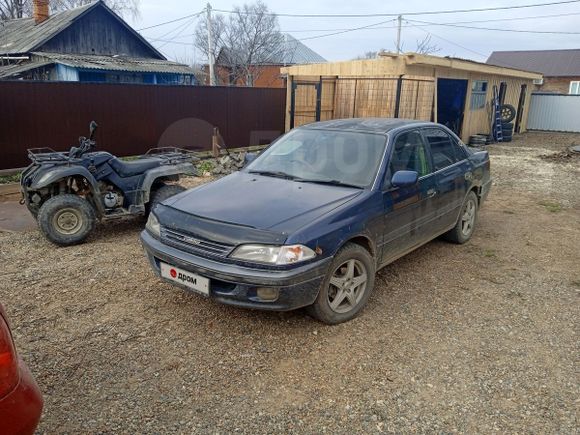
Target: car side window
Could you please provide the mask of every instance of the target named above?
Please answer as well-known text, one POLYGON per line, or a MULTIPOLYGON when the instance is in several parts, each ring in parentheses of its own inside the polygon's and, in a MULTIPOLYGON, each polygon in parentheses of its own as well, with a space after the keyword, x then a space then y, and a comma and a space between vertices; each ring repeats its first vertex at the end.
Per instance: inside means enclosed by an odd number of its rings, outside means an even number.
POLYGON ((455 148, 455 153, 458 161, 465 159, 468 157, 468 153, 466 149, 464 144, 460 141, 453 137, 452 140, 453 144, 455 148))
POLYGON ((397 136, 393 145, 393 149, 388 173, 390 177, 397 171, 405 170, 418 172, 419 177, 427 175, 432 172, 429 156, 422 137, 418 130, 413 130, 402 133, 397 136))
POLYGON ((427 128, 422 131, 429 144, 433 161, 434 169, 436 171, 440 170, 466 158, 464 151, 460 147, 451 136, 444 131, 438 128, 427 128))

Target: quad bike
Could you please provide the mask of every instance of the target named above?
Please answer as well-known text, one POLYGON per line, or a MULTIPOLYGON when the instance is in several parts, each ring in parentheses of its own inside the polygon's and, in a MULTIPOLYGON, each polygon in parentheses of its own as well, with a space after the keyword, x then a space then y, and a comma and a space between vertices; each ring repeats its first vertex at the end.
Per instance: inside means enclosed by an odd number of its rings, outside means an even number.
POLYGON ((123 161, 104 151, 93 151, 97 145, 93 139, 97 124, 93 121, 90 125, 89 138, 79 137, 79 147, 72 147, 69 152, 57 152, 49 148, 37 148, 28 150, 28 155, 32 163, 21 175, 22 202, 36 219, 43 234, 53 243, 64 246, 80 243, 91 233, 97 221, 132 215, 147 215, 154 205, 186 189, 174 183, 182 175, 196 175, 192 161, 196 159, 191 152, 175 148, 155 148, 133 161, 123 161))

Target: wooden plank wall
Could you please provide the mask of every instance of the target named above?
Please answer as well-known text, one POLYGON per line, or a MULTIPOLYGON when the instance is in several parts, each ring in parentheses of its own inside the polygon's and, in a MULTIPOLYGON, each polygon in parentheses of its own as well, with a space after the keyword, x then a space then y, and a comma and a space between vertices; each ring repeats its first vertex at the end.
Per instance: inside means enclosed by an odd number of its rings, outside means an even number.
MULTIPOLYGON (((403 73, 405 79, 421 79, 422 81, 405 80, 402 88, 399 117, 413 119, 437 121, 437 97, 436 82, 437 78, 451 78, 468 80, 468 85, 462 134, 462 140, 467 141, 470 135, 490 132, 491 102, 493 85, 499 87, 501 82, 507 82, 505 103, 513 105, 517 109, 522 84, 527 84, 527 94, 521 123, 522 131, 525 131, 533 86, 533 79, 475 71, 471 71, 434 65, 416 64, 406 64, 403 57, 386 57, 379 60, 367 60, 296 66, 288 68, 289 73, 288 82, 306 80, 318 81, 322 76, 323 82, 321 113, 321 120, 358 117, 393 117, 396 97, 396 78, 403 73), (487 80, 488 86, 485 108, 474 110, 470 109, 472 83, 476 80, 487 80), (333 80, 326 79, 330 76, 338 78, 333 80)), ((301 113, 296 112, 295 126, 315 120, 316 93, 313 86, 309 98, 302 97, 305 103, 301 113)), ((290 114, 288 104, 286 114, 290 114)), ((287 130, 290 122, 286 122, 287 130)))
POLYGON ((430 121, 432 119, 434 94, 435 90, 434 81, 404 79, 401 94, 401 98, 399 112, 399 117, 402 118, 430 121))
MULTIPOLYGON (((321 106, 321 113, 320 120, 365 117, 394 117, 395 113, 397 86, 397 78, 368 78, 323 79, 322 83, 321 106)), ((401 92, 401 100, 399 117, 430 121, 432 116, 434 89, 434 81, 404 79, 401 92)), ((293 78, 297 84, 295 91, 295 104, 294 127, 316 121, 316 87, 303 81, 298 78, 293 78)))
POLYGON ((312 84, 304 84, 302 85, 298 85, 295 90, 295 103, 294 126, 295 127, 317 121, 316 120, 316 102, 317 94, 316 87, 312 84))

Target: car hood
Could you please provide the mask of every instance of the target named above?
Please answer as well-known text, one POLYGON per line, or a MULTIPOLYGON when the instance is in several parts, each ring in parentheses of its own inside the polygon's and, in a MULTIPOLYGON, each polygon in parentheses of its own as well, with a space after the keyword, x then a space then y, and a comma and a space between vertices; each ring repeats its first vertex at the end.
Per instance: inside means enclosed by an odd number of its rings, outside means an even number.
POLYGON ((164 202, 165 205, 193 215, 208 219, 260 229, 289 233, 321 216, 361 194, 362 189, 346 187, 299 182, 243 172, 238 172, 173 197, 164 202))

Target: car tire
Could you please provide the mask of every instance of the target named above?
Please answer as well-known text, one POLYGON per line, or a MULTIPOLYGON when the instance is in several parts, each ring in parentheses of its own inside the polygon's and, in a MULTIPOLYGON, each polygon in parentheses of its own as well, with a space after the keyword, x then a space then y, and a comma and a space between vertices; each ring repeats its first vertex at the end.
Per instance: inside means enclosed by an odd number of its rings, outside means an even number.
POLYGON ((458 220, 454 228, 445 234, 445 238, 453 243, 462 244, 466 243, 470 239, 473 234, 477 220, 478 210, 478 199, 474 191, 470 191, 463 202, 458 220))
POLYGON ((147 216, 150 211, 154 209, 158 204, 173 196, 186 190, 186 188, 180 185, 174 184, 163 184, 152 192, 149 203, 147 204, 146 211, 147 216))
POLYGON ((47 239, 56 244, 62 246, 68 246, 78 244, 84 241, 94 228, 96 223, 96 217, 94 208, 87 200, 79 196, 71 194, 64 194, 55 196, 47 200, 41 207, 38 213, 37 220, 40 229, 47 239))
POLYGON ((314 318, 324 323, 332 325, 346 322, 356 317, 366 304, 374 287, 375 277, 375 261, 369 252, 359 244, 349 243, 339 250, 335 256, 322 283, 316 300, 313 305, 307 307, 308 313, 314 318))
POLYGON ((504 123, 509 123, 514 120, 514 119, 516 115, 516 111, 515 107, 509 104, 504 104, 500 106, 501 122, 504 123))

